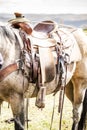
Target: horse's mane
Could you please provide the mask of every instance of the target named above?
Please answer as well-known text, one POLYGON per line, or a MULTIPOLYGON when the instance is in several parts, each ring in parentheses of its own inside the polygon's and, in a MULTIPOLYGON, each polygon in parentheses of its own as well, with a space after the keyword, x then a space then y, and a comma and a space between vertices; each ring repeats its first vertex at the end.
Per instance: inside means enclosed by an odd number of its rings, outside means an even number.
POLYGON ((6 40, 7 42, 9 39, 10 43, 11 43, 15 42, 16 38, 15 40, 16 37, 15 36, 14 29, 10 26, 5 25, 7 26, 2 26, 1 24, 0 29, 0 37, 3 41, 2 42, 6 40))

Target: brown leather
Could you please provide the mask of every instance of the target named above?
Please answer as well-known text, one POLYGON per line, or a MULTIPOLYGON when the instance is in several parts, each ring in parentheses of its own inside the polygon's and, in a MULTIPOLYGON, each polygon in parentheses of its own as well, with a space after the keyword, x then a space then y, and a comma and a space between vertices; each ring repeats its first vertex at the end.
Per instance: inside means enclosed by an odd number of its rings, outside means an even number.
POLYGON ((38 94, 36 100, 36 101, 35 105, 39 108, 44 108, 45 106, 45 100, 46 90, 45 83, 51 82, 54 78, 55 76, 55 66, 54 59, 51 48, 47 47, 48 48, 41 47, 37 48, 39 49, 39 53, 40 65, 40 74, 38 74, 38 79, 39 77, 38 84, 39 89, 38 94), (41 82, 40 80, 41 78, 41 82))
POLYGON ((32 29, 27 23, 23 22, 16 22, 18 23, 14 23, 12 26, 16 28, 20 28, 28 34, 30 35, 32 33, 32 29))
POLYGON ((55 23, 52 21, 42 21, 42 22, 37 24, 34 28, 33 30, 38 32, 42 32, 48 34, 49 33, 55 29, 55 23))
POLYGON ((10 74, 18 69, 18 67, 17 63, 13 63, 15 64, 11 64, 6 67, 0 71, 0 83, 3 79, 4 81, 4 77, 5 78, 10 74))
POLYGON ((40 64, 42 77, 42 81, 43 85, 45 83, 51 82, 54 78, 55 74, 55 67, 54 58, 52 52, 50 48, 47 48, 39 47, 39 52, 40 60, 40 64))

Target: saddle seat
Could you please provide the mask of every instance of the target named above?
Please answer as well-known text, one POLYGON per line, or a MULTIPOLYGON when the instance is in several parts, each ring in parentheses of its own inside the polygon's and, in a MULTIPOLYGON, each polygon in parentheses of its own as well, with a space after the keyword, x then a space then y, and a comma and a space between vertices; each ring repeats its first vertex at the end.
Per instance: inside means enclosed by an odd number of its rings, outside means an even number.
POLYGON ((37 47, 50 48, 55 47, 57 43, 55 39, 51 38, 45 39, 41 40, 43 39, 39 39, 37 38, 32 36, 31 38, 32 44, 35 48, 37 47))
POLYGON ((56 31, 57 27, 58 27, 56 22, 52 21, 43 21, 39 23, 33 28, 33 30, 32 35, 37 38, 41 39, 45 39, 49 37, 50 37, 51 34, 56 31))

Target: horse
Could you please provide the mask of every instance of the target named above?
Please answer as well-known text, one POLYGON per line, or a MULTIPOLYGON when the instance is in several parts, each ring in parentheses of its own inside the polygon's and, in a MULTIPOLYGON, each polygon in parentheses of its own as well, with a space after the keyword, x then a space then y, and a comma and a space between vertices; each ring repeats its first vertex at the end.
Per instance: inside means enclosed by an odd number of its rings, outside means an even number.
MULTIPOLYGON (((72 77, 72 78, 68 84, 67 83, 66 90, 66 95, 71 102, 72 102, 73 110, 73 121, 72 130, 86 130, 87 126, 86 128, 87 112, 87 73, 86 75, 87 69, 86 65, 87 61, 87 37, 83 31, 82 29, 77 29, 76 31, 72 32, 74 36, 77 41, 82 55, 82 59, 78 62, 76 64, 76 69, 72 77)), ((69 28, 66 29, 70 30, 69 28)))
MULTIPOLYGON (((4 26, 0 26, 0 52, 3 58, 4 63, 3 61, 2 67, 0 73, 0 105, 1 105, 3 101, 7 101, 11 106, 11 107, 13 114, 15 126, 15 130, 24 130, 25 121, 25 117, 24 112, 25 111, 24 106, 24 98, 28 97, 27 96, 31 98, 33 97, 37 97, 38 93, 38 87, 37 87, 35 76, 34 79, 35 81, 32 81, 32 76, 29 74, 32 74, 31 63, 31 50, 26 51, 25 46, 26 46, 30 49, 28 45, 24 45, 24 42, 21 36, 20 37, 20 32, 18 28, 19 27, 18 25, 16 29, 13 27, 8 25, 4 26), (28 54, 28 58, 27 56, 28 54)), ((77 61, 81 61, 81 56, 79 48, 77 43, 75 39, 71 33, 66 31, 62 32, 64 31, 60 29, 60 35, 64 36, 66 42, 67 40, 65 37, 69 38, 68 46, 63 49, 67 48, 66 49, 71 45, 69 43, 71 42, 73 46, 74 44, 76 45, 73 50, 74 53, 75 51, 74 58, 72 53, 70 53, 68 54, 72 54, 70 58, 69 62, 67 65, 67 76, 65 75, 63 76, 66 76, 66 85, 70 81, 74 73, 76 66, 77 61), (78 52, 78 55, 76 55, 76 52, 78 52)), ((52 69, 53 75, 51 76, 47 73, 50 71, 46 71, 46 75, 43 71, 43 78, 45 76, 50 76, 48 77, 50 78, 47 77, 46 81, 48 82, 44 83, 45 87, 46 85, 46 95, 50 94, 55 92, 55 90, 59 91, 60 90, 59 83, 59 79, 56 75, 56 66, 54 69, 54 67, 56 63, 54 62, 51 63, 55 63, 50 70, 52 69)), ((32 37, 30 33, 32 29, 28 26, 30 29, 28 32, 28 38, 29 44, 31 40, 32 42, 32 37)), ((48 48, 52 45, 52 47, 54 46, 53 43, 50 45, 48 41, 47 44, 49 44, 49 46, 44 46, 47 48, 48 48)), ((51 55, 53 58, 54 59, 53 51, 49 51, 51 55)), ((60 46, 60 37, 59 39, 58 46, 60 46)), ((46 49, 46 54, 48 54, 48 50, 50 49, 46 49)), ((71 52, 72 48, 72 47, 68 50, 71 52)), ((56 60, 57 63, 57 54, 55 58, 56 60)), ((35 40, 34 38, 34 43, 37 38, 37 36, 35 40)), ((39 41, 43 43, 43 41, 41 40, 39 41)), ((48 56, 48 62, 50 58, 48 56)), ((71 88, 65 87, 67 88, 67 90, 71 88)), ((41 47, 40 49, 43 51, 43 50, 41 47)), ((36 44, 38 45, 36 47, 41 45, 36 44)), ((43 90, 43 86, 41 89, 43 90)), ((76 106, 75 102, 74 105, 75 106, 76 106)), ((50 48, 52 49, 55 50, 53 49, 55 48, 50 48)), ((37 73, 32 72, 35 74, 37 73)), ((42 62, 43 61, 39 62, 42 63, 42 62)), ((41 55, 41 50, 40 53, 41 55)), ((44 64, 47 65, 49 64, 44 64)), ((33 75, 36 76, 38 75, 33 75)))

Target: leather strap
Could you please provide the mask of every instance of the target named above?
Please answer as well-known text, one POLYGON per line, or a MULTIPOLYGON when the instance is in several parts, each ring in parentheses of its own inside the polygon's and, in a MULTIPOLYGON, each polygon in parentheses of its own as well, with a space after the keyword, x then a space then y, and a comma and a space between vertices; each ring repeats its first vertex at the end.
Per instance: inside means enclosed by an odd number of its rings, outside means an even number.
POLYGON ((8 75, 15 71, 19 68, 17 64, 18 63, 14 63, 12 64, 11 64, 6 67, 0 71, 0 82, 4 80, 8 75))

